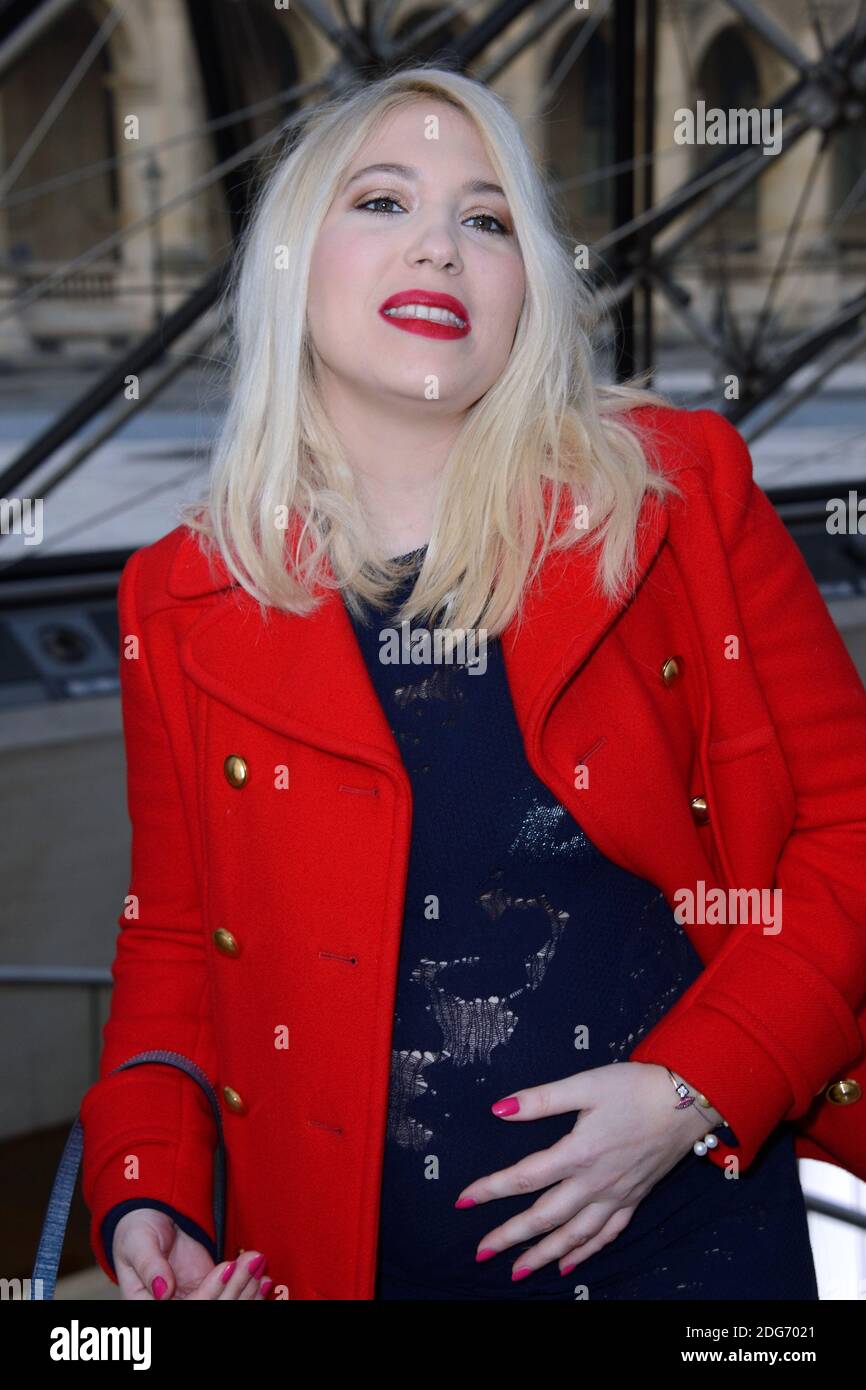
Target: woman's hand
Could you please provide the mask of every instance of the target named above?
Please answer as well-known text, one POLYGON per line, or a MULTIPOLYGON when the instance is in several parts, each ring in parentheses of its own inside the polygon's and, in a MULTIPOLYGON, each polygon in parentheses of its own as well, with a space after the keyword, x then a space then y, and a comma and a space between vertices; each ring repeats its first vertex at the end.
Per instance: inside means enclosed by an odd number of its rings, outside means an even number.
POLYGON ((513 1093, 521 1108, 502 1122, 514 1123, 580 1110, 574 1130, 549 1148, 532 1154, 509 1168, 492 1173, 465 1188, 458 1200, 470 1198, 479 1203, 549 1188, 530 1208, 495 1228, 479 1242, 478 1254, 486 1250, 497 1253, 539 1235, 544 1238, 519 1255, 511 1277, 521 1277, 556 1259, 563 1274, 615 1239, 625 1229, 640 1201, 709 1128, 694 1105, 677 1111, 677 1097, 665 1068, 656 1064, 619 1062, 581 1072, 573 1076, 513 1093))
POLYGON ((235 1261, 224 1261, 216 1265, 200 1242, 179 1229, 168 1214, 151 1208, 139 1208, 125 1214, 117 1224, 113 1238, 112 1253, 123 1300, 250 1300, 266 1298, 272 1282, 265 1277, 266 1264, 254 1274, 249 1269, 259 1258, 259 1252, 247 1250, 235 1261), (226 1282, 223 1276, 230 1267, 233 1271, 226 1282))

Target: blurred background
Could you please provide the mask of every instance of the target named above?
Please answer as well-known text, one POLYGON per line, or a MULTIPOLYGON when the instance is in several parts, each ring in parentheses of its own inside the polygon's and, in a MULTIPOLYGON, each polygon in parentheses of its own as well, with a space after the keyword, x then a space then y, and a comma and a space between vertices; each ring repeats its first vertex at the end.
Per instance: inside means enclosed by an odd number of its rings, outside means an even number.
MULTIPOLYGON (((80 1098, 96 1076, 119 908, 128 885, 129 842, 118 687, 117 579, 129 553, 175 527, 178 503, 201 494, 209 465, 209 443, 225 404, 216 375, 227 340, 216 307, 231 249, 259 180, 294 137, 299 114, 356 78, 431 59, 483 80, 506 99, 549 175, 576 249, 587 246, 608 380, 652 367, 652 382, 682 405, 723 411, 750 443, 756 474, 803 553, 862 676, 866 671, 866 534, 828 529, 828 502, 866 494, 866 0, 504 0, 450 5, 330 0, 0 0, 0 746, 5 774, 0 783, 0 991, 6 1079, 0 1098, 0 1275, 29 1276, 51 1181, 80 1098), (751 112, 751 137, 709 144, 701 112, 751 112), (683 109, 695 118, 683 139, 683 109)), ((866 1185, 831 1164, 800 1160, 822 1299, 866 1298, 866 1185)), ((81 1194, 75 1197, 57 1297, 103 1299, 118 1295, 92 1261, 81 1194)))

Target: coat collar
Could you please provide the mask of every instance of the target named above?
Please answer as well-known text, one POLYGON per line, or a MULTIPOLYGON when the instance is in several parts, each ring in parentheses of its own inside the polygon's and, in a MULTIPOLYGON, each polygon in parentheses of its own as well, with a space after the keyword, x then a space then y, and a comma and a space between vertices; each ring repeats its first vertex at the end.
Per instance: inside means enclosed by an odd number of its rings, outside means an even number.
MULTIPOLYGON (((171 563, 168 591, 180 600, 220 595, 189 629, 181 645, 180 662, 187 675, 205 691, 250 718, 289 737, 404 778, 402 758, 371 681, 348 614, 338 591, 327 592, 317 612, 305 617, 272 610, 266 625, 259 618, 257 606, 215 557, 212 569, 194 537, 184 531, 171 563)), ((501 636, 503 658, 516 715, 530 760, 538 767, 543 723, 559 692, 580 667, 642 583, 668 533, 668 507, 654 492, 645 494, 635 541, 636 561, 633 583, 622 599, 612 602, 592 587, 599 550, 582 547, 550 555, 525 600, 521 629, 515 616, 501 636)))

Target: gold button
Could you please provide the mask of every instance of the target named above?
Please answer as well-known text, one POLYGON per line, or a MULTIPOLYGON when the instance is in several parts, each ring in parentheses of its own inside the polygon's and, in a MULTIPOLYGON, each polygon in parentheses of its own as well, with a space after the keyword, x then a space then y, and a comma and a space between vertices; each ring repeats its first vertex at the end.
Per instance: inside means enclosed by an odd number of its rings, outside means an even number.
POLYGON ((246 1105, 239 1093, 229 1086, 222 1087, 222 1094, 226 1104, 230 1110, 237 1114, 242 1114, 246 1113, 246 1105))
POLYGON ((241 756, 233 754, 228 756, 224 762, 224 770, 227 780, 233 787, 242 788, 246 783, 248 776, 247 763, 241 756))
POLYGON ((235 937, 226 929, 220 928, 213 932, 213 939, 216 946, 219 951, 231 957, 237 957, 240 953, 240 948, 235 937))
POLYGON ((862 1095, 862 1089, 859 1083, 853 1078, 847 1078, 833 1083, 827 1088, 826 1097, 833 1103, 839 1105, 848 1105, 860 1100, 862 1095))
POLYGON ((669 687, 682 673, 684 664, 682 656, 670 656, 664 663, 661 669, 662 678, 665 684, 669 687))
POLYGON ((710 819, 708 806, 705 796, 701 795, 691 799, 690 806, 693 818, 697 824, 706 824, 710 819))

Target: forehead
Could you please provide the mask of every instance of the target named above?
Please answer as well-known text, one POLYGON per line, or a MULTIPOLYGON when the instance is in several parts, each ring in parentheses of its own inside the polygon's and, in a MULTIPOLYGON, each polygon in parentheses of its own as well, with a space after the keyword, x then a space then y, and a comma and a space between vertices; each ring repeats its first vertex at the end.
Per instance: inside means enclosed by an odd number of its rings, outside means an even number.
POLYGON ((374 160, 416 167, 447 164, 461 158, 477 167, 474 172, 494 175, 481 135, 473 120, 461 110, 433 97, 414 100, 405 106, 387 112, 368 133, 347 169, 347 176, 374 160))

